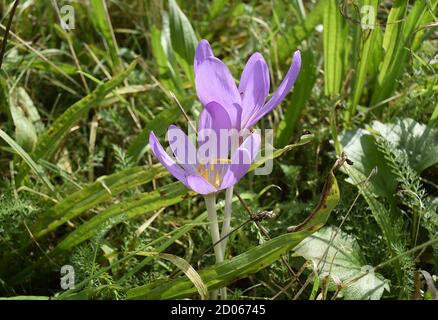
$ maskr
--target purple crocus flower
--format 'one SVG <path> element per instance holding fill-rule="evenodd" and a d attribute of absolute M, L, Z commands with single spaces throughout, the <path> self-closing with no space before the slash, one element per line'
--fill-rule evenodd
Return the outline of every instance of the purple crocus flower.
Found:
<path fill-rule="evenodd" d="M 212 101 L 224 107 L 230 118 L 233 128 L 247 132 L 263 117 L 279 104 L 290 91 L 299 73 L 301 66 L 301 57 L 299 49 L 294 53 L 291 66 L 281 84 L 273 94 L 269 101 L 265 103 L 270 87 L 270 81 L 268 67 L 261 54 L 257 52 L 250 57 L 242 73 L 238 88 L 229 70 L 223 62 L 215 57 L 207 40 L 201 40 L 197 47 L 194 61 L 195 81 L 198 96 L 203 105 L 206 107 L 201 114 L 201 118 L 205 121 L 214 121 L 212 112 L 214 111 L 212 107 L 206 108 Z"/>
<path fill-rule="evenodd" d="M 230 157 L 220 158 L 215 153 L 222 154 L 224 150 L 216 150 L 216 141 L 205 148 L 204 143 L 204 149 L 209 151 L 211 155 L 207 157 L 203 156 L 182 130 L 172 124 L 168 130 L 167 134 L 169 142 L 174 158 L 170 157 L 156 138 L 155 134 L 151 131 L 149 138 L 149 143 L 154 154 L 167 170 L 176 178 L 189 188 L 198 193 L 203 194 L 207 194 L 214 193 L 220 190 L 229 188 L 237 183 L 247 172 L 251 164 L 254 160 L 259 150 L 261 140 L 260 136 L 256 133 L 249 135 L 232 155 L 230 150 L 225 150 L 225 154 L 230 154 Z M 220 140 L 220 130 L 226 130 L 231 129 L 231 122 L 226 112 L 220 120 L 208 123 L 202 123 L 200 120 L 200 126 L 206 130 L 211 130 L 216 137 Z M 210 105 L 217 107 L 214 109 L 219 110 L 220 106 L 215 103 Z M 226 148 L 230 148 L 226 142 Z"/>

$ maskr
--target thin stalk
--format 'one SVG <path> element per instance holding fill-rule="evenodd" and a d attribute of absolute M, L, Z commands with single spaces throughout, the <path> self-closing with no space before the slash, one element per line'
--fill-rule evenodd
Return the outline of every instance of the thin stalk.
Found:
<path fill-rule="evenodd" d="M 5 32 L 3 38 L 0 54 L 0 68 L 1 68 L 3 60 L 4 55 L 6 51 L 6 47 L 7 41 L 11 27 L 14 15 L 19 2 L 19 0 L 16 0 L 13 5 L 7 25 L 5 29 Z"/>
<path fill-rule="evenodd" d="M 334 143 L 335 149 L 337 156 L 341 155 L 342 151 L 342 148 L 339 141 L 338 136 L 337 129 L 337 122 L 336 118 L 337 114 L 337 110 L 336 105 L 335 106 L 332 110 L 332 112 L 330 116 L 330 129 L 331 133 Z"/>
<path fill-rule="evenodd" d="M 225 236 L 230 233 L 231 229 L 231 225 L 232 205 L 233 191 L 233 187 L 229 187 L 231 188 L 226 189 L 225 200 L 224 215 L 224 219 L 221 232 L 221 239 L 224 238 L 222 242 L 222 251 L 223 257 L 225 260 L 226 244 L 227 246 L 228 237 Z"/>
<path fill-rule="evenodd" d="M 214 246 L 214 251 L 217 264 L 223 261 L 222 245 L 219 243 L 220 237 L 216 208 L 216 197 L 214 193 L 203 196 L 205 200 L 209 220 L 210 228 L 213 244 L 218 244 Z M 226 300 L 226 288 L 221 288 L 221 298 Z M 213 291 L 211 295 L 213 299 L 217 298 L 217 291 Z"/>

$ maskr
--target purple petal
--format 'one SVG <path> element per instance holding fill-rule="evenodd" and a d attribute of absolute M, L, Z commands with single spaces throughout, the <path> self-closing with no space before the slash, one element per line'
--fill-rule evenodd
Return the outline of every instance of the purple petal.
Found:
<path fill-rule="evenodd" d="M 218 190 L 214 187 L 207 181 L 202 177 L 193 175 L 187 177 L 187 181 L 189 188 L 200 194 L 207 194 L 212 193 L 217 191 Z"/>
<path fill-rule="evenodd" d="M 242 73 L 239 88 L 242 100 L 242 122 L 245 123 L 254 112 L 264 104 L 265 100 L 269 93 L 270 84 L 268 66 L 260 53 L 254 53 L 248 61 Z"/>
<path fill-rule="evenodd" d="M 167 138 L 169 142 L 169 145 L 179 165 L 181 165 L 187 173 L 195 174 L 195 167 L 197 163 L 196 154 L 196 148 L 185 133 L 181 129 L 174 125 L 170 125 L 167 134 Z"/>
<path fill-rule="evenodd" d="M 258 109 L 249 119 L 245 126 L 248 130 L 250 128 L 280 103 L 290 91 L 294 83 L 298 76 L 301 66 L 301 57 L 300 52 L 298 49 L 294 54 L 292 64 L 284 79 L 280 85 L 277 89 L 273 94 L 270 100 L 263 106 Z"/>
<path fill-rule="evenodd" d="M 149 143 L 152 150 L 154 154 L 157 158 L 162 164 L 172 175 L 183 183 L 187 186 L 187 172 L 182 168 L 176 164 L 174 160 L 170 158 L 170 157 L 166 152 L 157 139 L 153 131 L 151 131 L 149 138 Z"/>
<path fill-rule="evenodd" d="M 218 59 L 214 57 L 208 57 L 198 66 L 195 78 L 196 89 L 198 97 L 204 106 L 213 101 L 217 102 L 226 108 L 235 108 L 235 105 L 241 105 L 241 99 L 234 80 L 226 66 Z"/>
<path fill-rule="evenodd" d="M 227 109 L 226 109 L 220 104 L 214 101 L 206 104 L 200 115 L 198 126 L 198 132 L 202 132 L 203 129 L 211 129 L 215 130 L 224 129 L 229 129 L 232 127 L 230 115 Z"/>
<path fill-rule="evenodd" d="M 212 161 L 218 158 L 223 159 L 228 159 L 231 147 L 237 148 L 239 144 L 240 119 L 241 111 L 239 108 L 234 109 L 232 108 L 225 108 L 217 102 L 209 102 L 201 113 L 198 127 L 199 159 L 205 162 L 208 161 Z M 208 152 L 204 151 L 208 148 Z"/>
<path fill-rule="evenodd" d="M 214 55 L 210 45 L 208 41 L 204 39 L 202 39 L 198 44 L 197 48 L 196 49 L 194 61 L 194 70 L 196 75 L 197 70 L 199 66 L 206 58 L 210 57 L 214 57 Z"/>
<path fill-rule="evenodd" d="M 250 160 L 251 164 L 255 159 L 259 151 L 261 142 L 261 138 L 259 134 L 256 131 L 249 136 L 245 139 L 245 141 L 241 144 L 240 148 L 245 149 L 249 152 L 251 157 Z"/>
<path fill-rule="evenodd" d="M 232 164 L 228 165 L 228 168 L 224 175 L 219 189 L 225 189 L 230 187 L 236 184 L 247 172 L 250 166 L 249 162 L 250 156 L 249 152 L 245 149 L 238 149 L 235 153 L 232 159 Z"/>
<path fill-rule="evenodd" d="M 259 150 L 260 146 L 261 139 L 259 134 L 253 133 L 248 137 L 236 151 L 231 159 L 231 163 L 228 168 L 223 177 L 222 182 L 219 189 L 223 189 L 228 188 L 236 184 L 247 172 L 250 166 L 254 160 Z"/>

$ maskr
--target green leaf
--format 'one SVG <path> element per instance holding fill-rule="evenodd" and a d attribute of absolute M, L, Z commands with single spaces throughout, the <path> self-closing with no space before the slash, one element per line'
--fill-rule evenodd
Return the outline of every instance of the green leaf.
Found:
<path fill-rule="evenodd" d="M 413 120 L 408 119 L 398 119 L 392 124 L 384 124 L 378 121 L 374 121 L 370 130 L 358 129 L 354 131 L 345 133 L 340 141 L 344 150 L 348 156 L 354 163 L 354 168 L 358 171 L 365 177 L 369 175 L 373 169 L 377 167 L 378 173 L 370 179 L 372 186 L 373 192 L 379 196 L 383 196 L 391 198 L 396 189 L 397 184 L 396 177 L 389 166 L 382 153 L 376 146 L 374 135 L 378 135 L 384 138 L 396 147 L 406 151 L 411 167 L 419 174 L 424 170 L 438 162 L 438 142 L 436 130 L 428 127 Z"/>
<path fill-rule="evenodd" d="M 13 297 L 0 297 L 0 300 L 48 300 L 51 298 L 47 296 L 15 296 Z"/>
<path fill-rule="evenodd" d="M 291 102 L 288 107 L 283 119 L 281 121 L 278 126 L 276 138 L 276 144 L 280 147 L 284 147 L 290 140 L 293 135 L 296 122 L 298 121 L 300 114 L 304 107 L 312 92 L 312 90 L 316 80 L 316 68 L 313 54 L 310 50 L 306 50 L 301 53 L 302 61 L 302 68 L 300 72 L 301 75 L 296 82 L 290 99 Z"/>
<path fill-rule="evenodd" d="M 340 193 L 336 178 L 334 173 L 339 167 L 343 165 L 345 159 L 340 158 L 336 163 L 327 176 L 325 182 L 319 201 L 317 205 L 310 215 L 299 225 L 288 228 L 288 231 L 296 231 L 314 229 L 318 229 L 322 227 L 327 221 L 332 211 L 337 205 L 339 201 L 340 197 Z"/>
<path fill-rule="evenodd" d="M 21 146 L 10 137 L 7 133 L 0 129 L 0 136 L 5 142 L 9 144 L 14 151 L 18 154 L 29 167 L 42 181 L 52 192 L 54 194 L 56 194 L 56 191 L 54 187 L 48 179 L 42 167 L 37 164 Z"/>
<path fill-rule="evenodd" d="M 307 134 L 300 137 L 300 141 L 294 144 L 291 144 L 284 147 L 280 149 L 275 149 L 271 146 L 267 147 L 271 150 L 264 150 L 264 155 L 262 156 L 252 164 L 249 170 L 250 171 L 254 170 L 262 165 L 268 161 L 279 157 L 285 153 L 298 147 L 306 144 L 312 141 L 315 135 L 311 134 Z M 267 152 L 267 151 L 271 151 L 272 152 Z"/>
<path fill-rule="evenodd" d="M 244 253 L 222 263 L 198 272 L 205 285 L 211 290 L 226 286 L 234 281 L 245 277 L 250 274 L 257 272 L 273 263 L 283 254 L 290 250 L 312 232 L 301 232 L 285 234 L 277 237 L 249 250 Z M 153 282 L 144 286 L 136 287 L 127 291 L 127 299 L 179 299 L 189 297 L 198 291 L 187 277 L 181 277 L 164 283 L 161 281 Z"/>
<path fill-rule="evenodd" d="M 96 207 L 105 201 L 108 201 L 122 192 L 132 188 L 149 182 L 153 179 L 168 175 L 167 171 L 160 165 L 155 165 L 151 167 L 138 167 L 127 169 L 123 171 L 115 173 L 109 176 L 100 177 L 97 181 L 70 195 L 48 210 L 41 219 L 39 224 L 33 230 L 35 238 L 39 238 L 52 231 L 69 220 L 79 216 L 88 210 Z"/>
<path fill-rule="evenodd" d="M 386 280 L 380 275 L 368 271 L 372 268 L 366 265 L 358 244 L 355 239 L 341 232 L 337 232 L 335 237 L 335 230 L 329 227 L 326 227 L 305 239 L 294 248 L 294 254 L 305 257 L 305 259 L 313 262 L 312 269 L 316 269 L 321 279 L 328 274 L 332 277 L 338 278 L 343 283 L 349 283 L 347 286 L 342 288 L 340 292 L 344 299 L 351 300 L 366 299 L 377 300 L 381 298 L 385 289 L 389 291 L 389 286 Z M 336 290 L 335 282 L 329 283 L 329 290 Z M 348 282 L 362 275 L 364 276 L 356 281 Z"/>
<path fill-rule="evenodd" d="M 348 124 L 353 116 L 355 115 L 358 104 L 364 87 L 366 76 L 370 73 L 371 67 L 371 61 L 373 57 L 374 47 L 378 44 L 377 39 L 380 30 L 379 28 L 367 29 L 363 31 L 360 28 L 361 32 L 362 43 L 360 57 L 358 61 L 355 74 L 349 110 L 345 114 L 344 121 Z M 378 0 L 369 0 L 366 5 L 371 6 L 374 10 L 376 13 L 378 9 Z"/>
<path fill-rule="evenodd" d="M 38 112 L 24 89 L 18 86 L 12 93 L 9 99 L 10 112 L 15 126 L 15 139 L 21 147 L 28 152 L 32 152 L 37 141 L 37 125 L 41 132 L 42 124 Z"/>
<path fill-rule="evenodd" d="M 171 56 L 172 48 L 170 42 L 169 36 L 166 32 L 166 30 L 163 26 L 163 32 L 161 32 L 154 26 L 152 26 L 151 31 L 151 43 L 152 53 L 154 57 L 156 64 L 158 68 L 159 78 L 164 87 L 168 90 L 174 92 L 176 96 L 180 99 L 183 97 L 183 88 L 182 81 L 179 75 L 175 70 L 175 65 Z M 167 20 L 163 20 L 163 23 Z"/>
<path fill-rule="evenodd" d="M 175 0 L 168 0 L 169 8 L 169 12 L 170 34 L 172 46 L 174 50 L 183 61 L 182 67 L 191 81 L 194 79 L 192 67 L 196 47 L 198 42 L 194 31 L 187 17 L 181 10 Z"/>
<path fill-rule="evenodd" d="M 383 40 L 383 46 L 384 50 L 383 61 L 381 65 L 371 101 L 371 105 L 375 105 L 390 97 L 394 90 L 398 80 L 404 69 L 407 61 L 407 56 L 409 52 L 408 48 L 415 44 L 413 42 L 416 30 L 427 14 L 428 5 L 427 1 L 415 1 L 408 15 L 407 10 L 409 0 L 397 0 L 394 4 L 388 17 L 387 24 Z M 432 7 L 436 7 L 438 0 L 429 1 Z"/>
<path fill-rule="evenodd" d="M 408 155 L 410 166 L 419 174 L 425 170 L 438 162 L 438 132 L 437 128 L 427 126 L 409 118 L 403 119 L 396 119 L 394 123 L 390 124 L 384 124 L 378 121 L 373 121 L 372 128 L 387 140 L 396 146 L 397 148 L 406 150 Z"/>
<path fill-rule="evenodd" d="M 137 135 L 130 145 L 127 152 L 128 156 L 132 158 L 135 163 L 138 163 L 144 155 L 147 149 L 149 142 L 149 135 L 152 130 L 158 136 L 163 135 L 167 130 L 169 125 L 174 122 L 180 117 L 181 113 L 177 106 L 172 108 L 168 108 L 162 111 L 156 115 L 154 119 L 146 123 L 141 133 Z"/>
<path fill-rule="evenodd" d="M 293 232 L 277 237 L 249 250 L 242 254 L 229 260 L 217 265 L 198 272 L 207 287 L 210 290 L 222 287 L 236 280 L 258 271 L 273 263 L 282 255 L 294 247 L 302 240 L 323 226 L 327 220 L 331 212 L 339 201 L 339 191 L 336 179 L 333 174 L 333 170 L 338 168 L 343 162 L 337 162 L 327 178 L 320 201 L 311 216 L 298 226 L 293 228 Z M 134 288 L 127 292 L 128 299 L 175 299 L 188 297 L 195 292 L 190 281 L 183 277 L 165 283 L 158 281 L 147 285 Z"/>
<path fill-rule="evenodd" d="M 340 140 L 343 147 L 343 151 L 347 154 L 348 158 L 354 163 L 353 168 L 359 172 L 365 179 L 376 167 L 378 174 L 372 176 L 370 180 L 372 191 L 377 195 L 387 197 L 395 191 L 397 184 L 395 176 L 386 162 L 382 153 L 377 147 L 375 143 L 375 139 L 370 132 L 363 129 L 358 129 L 351 132 L 346 132 Z M 351 182 L 351 180 L 346 181 Z"/>
<path fill-rule="evenodd" d="M 120 69 L 122 65 L 116 40 L 110 19 L 108 10 L 106 0 L 90 0 L 90 9 L 91 20 L 100 34 L 101 34 L 106 44 L 111 58 L 111 62 L 112 66 L 116 71 Z"/>
<path fill-rule="evenodd" d="M 54 153 L 59 145 L 72 127 L 86 115 L 89 110 L 99 105 L 103 98 L 123 81 L 131 72 L 135 68 L 136 62 L 134 61 L 126 70 L 116 76 L 112 79 L 96 88 L 94 91 L 71 106 L 60 116 L 55 121 L 39 138 L 35 149 L 31 156 L 37 161 L 40 159 L 49 159 Z M 27 172 L 26 170 L 21 170 L 17 178 L 17 183 L 21 182 Z"/>
<path fill-rule="evenodd" d="M 177 268 L 184 272 L 184 273 L 197 289 L 199 293 L 202 300 L 206 300 L 209 296 L 208 291 L 206 287 L 201 278 L 194 268 L 185 260 L 177 256 L 170 254 L 165 253 L 149 252 L 139 252 L 138 255 L 147 256 L 156 256 L 169 261 L 173 263 Z"/>
<path fill-rule="evenodd" d="M 54 250 L 53 254 L 61 253 L 60 251 L 68 250 L 75 246 L 92 237 L 98 231 L 100 226 L 112 219 L 123 218 L 118 222 L 135 218 L 152 212 L 156 210 L 170 206 L 180 202 L 190 192 L 185 186 L 177 182 L 167 185 L 155 191 L 139 194 L 125 200 L 121 203 L 112 206 L 96 215 L 89 220 L 80 225 L 77 229 L 68 234 L 66 238 L 62 240 Z M 55 224 L 51 224 L 48 229 L 43 230 L 47 233 L 53 230 L 66 220 L 64 216 Z"/>
<path fill-rule="evenodd" d="M 311 10 L 306 18 L 303 23 L 294 24 L 292 28 L 279 33 L 279 36 L 275 43 L 278 48 L 278 59 L 281 61 L 291 57 L 292 52 L 296 50 L 300 43 L 309 37 L 315 30 L 316 26 L 322 22 L 324 13 L 327 9 L 327 1 L 319 1 Z M 302 68 L 305 67 L 303 63 Z M 274 3 L 277 4 L 277 1 Z M 281 28 L 281 24 L 279 27 Z"/>
<path fill-rule="evenodd" d="M 344 61 L 346 44 L 348 44 L 347 37 L 347 31 L 344 19 L 339 11 L 338 5 L 338 1 L 334 0 L 327 0 L 328 4 L 323 16 L 323 22 L 324 32 L 323 36 L 324 58 L 324 66 L 325 94 L 329 96 L 335 96 L 339 94 L 341 89 L 343 70 L 343 65 Z"/>

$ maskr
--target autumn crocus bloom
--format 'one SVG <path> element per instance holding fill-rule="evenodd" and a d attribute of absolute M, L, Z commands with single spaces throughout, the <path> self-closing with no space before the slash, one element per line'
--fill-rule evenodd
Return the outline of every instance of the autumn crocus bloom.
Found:
<path fill-rule="evenodd" d="M 256 132 L 249 135 L 230 157 L 220 158 L 215 156 L 206 158 L 199 155 L 199 151 L 182 130 L 171 124 L 167 133 L 168 139 L 174 158 L 167 153 L 157 139 L 153 132 L 150 133 L 149 142 L 153 153 L 172 175 L 189 188 L 196 192 L 204 195 L 214 193 L 220 190 L 229 188 L 237 183 L 247 172 L 251 164 L 254 160 L 258 152 L 260 145 L 260 137 Z M 207 123 L 200 122 L 199 128 L 211 130 L 220 141 L 220 130 L 227 130 L 230 126 L 230 119 L 226 117 L 214 122 L 214 127 L 209 126 L 213 123 Z M 211 154 L 224 154 L 223 150 L 216 150 L 216 144 L 208 146 Z M 215 102 L 216 108 L 221 108 Z M 225 154 L 231 154 L 226 149 Z M 224 144 L 228 149 L 228 144 Z"/>
<path fill-rule="evenodd" d="M 223 62 L 215 57 L 207 40 L 201 40 L 197 46 L 194 63 L 195 79 L 197 94 L 203 105 L 206 106 L 213 101 L 224 107 L 229 115 L 233 128 L 240 130 L 249 130 L 263 117 L 279 104 L 284 99 L 291 89 L 299 73 L 301 66 L 301 56 L 298 50 L 294 53 L 291 66 L 285 77 L 268 102 L 264 103 L 269 93 L 270 81 L 268 67 L 261 54 L 256 52 L 250 57 L 241 75 L 239 86 L 237 87 L 231 73 Z M 211 109 L 205 108 L 201 114 L 201 118 L 211 118 Z"/>

